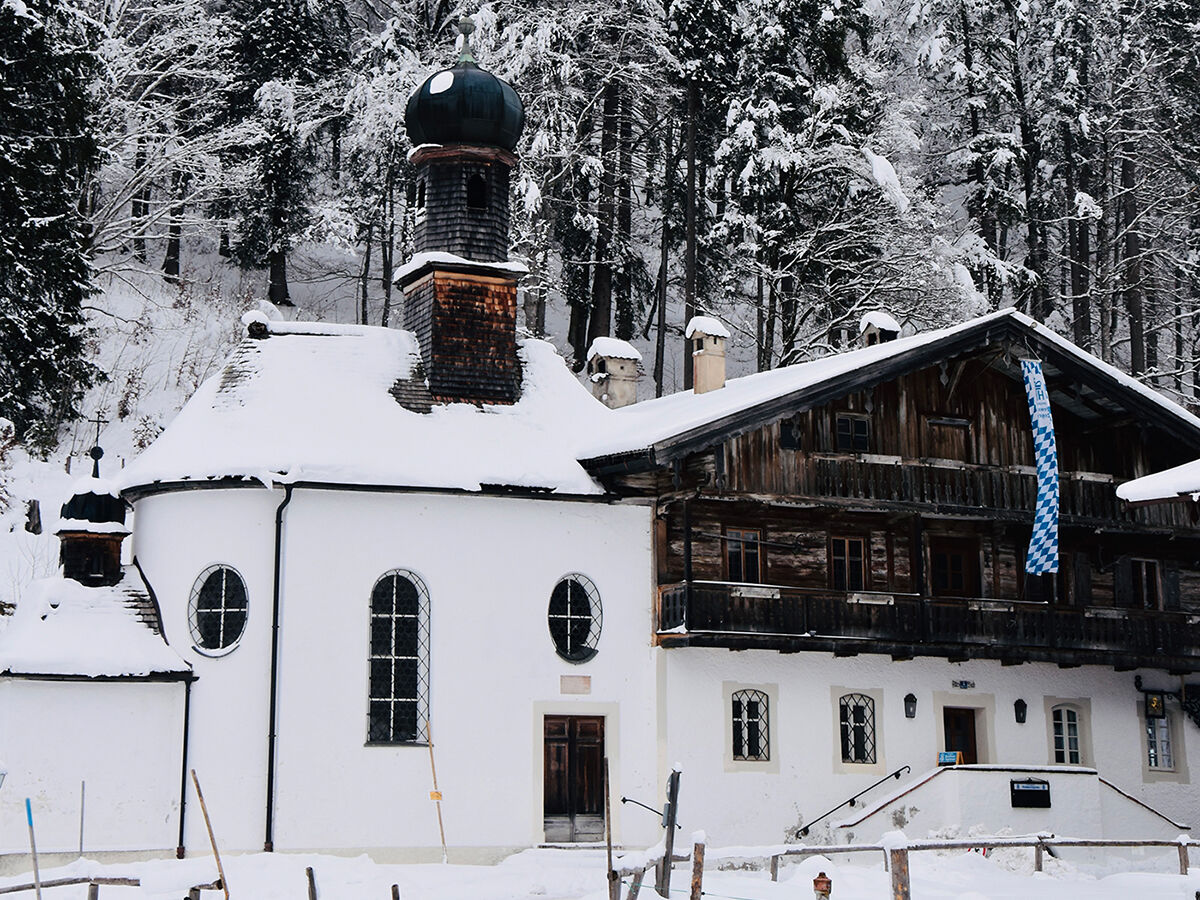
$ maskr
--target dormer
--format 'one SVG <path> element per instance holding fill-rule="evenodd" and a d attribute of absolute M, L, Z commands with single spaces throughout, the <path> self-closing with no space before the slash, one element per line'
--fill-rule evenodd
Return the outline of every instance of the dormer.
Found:
<path fill-rule="evenodd" d="M 639 365 L 642 358 L 640 352 L 626 341 L 609 337 L 597 337 L 589 347 L 587 359 L 587 370 L 593 396 L 610 408 L 615 409 L 633 404 L 637 398 L 637 382 L 640 374 Z"/>
<path fill-rule="evenodd" d="M 714 317 L 701 315 L 693 317 L 687 324 L 685 336 L 690 345 L 693 359 L 694 385 L 693 390 L 696 395 L 723 388 L 726 380 L 726 342 L 731 335 L 724 324 Z"/>

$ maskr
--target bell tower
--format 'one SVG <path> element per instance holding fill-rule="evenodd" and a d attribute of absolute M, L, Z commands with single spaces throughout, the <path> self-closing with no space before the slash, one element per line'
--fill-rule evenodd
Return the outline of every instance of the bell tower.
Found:
<path fill-rule="evenodd" d="M 508 262 L 510 175 L 517 161 L 514 151 L 525 121 L 522 103 L 511 86 L 479 68 L 470 50 L 472 21 L 465 17 L 458 23 L 464 44 L 456 66 L 432 74 L 410 98 L 406 111 L 406 127 L 414 148 L 416 224 L 414 257 L 397 278 L 404 295 L 404 326 L 418 337 L 431 395 L 437 402 L 512 403 L 519 398 L 521 375 L 516 349 L 516 287 L 525 267 Z"/>

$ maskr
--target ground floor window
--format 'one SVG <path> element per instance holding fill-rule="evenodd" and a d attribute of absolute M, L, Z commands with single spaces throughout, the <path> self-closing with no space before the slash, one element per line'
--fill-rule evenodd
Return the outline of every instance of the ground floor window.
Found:
<path fill-rule="evenodd" d="M 1173 752 L 1169 717 L 1146 719 L 1147 750 L 1147 761 L 1149 769 L 1174 769 Z"/>
<path fill-rule="evenodd" d="M 734 760 L 764 761 L 770 759 L 769 744 L 769 706 L 767 694 L 759 690 L 737 690 L 732 695 L 732 751 Z"/>
<path fill-rule="evenodd" d="M 874 702 L 872 698 L 862 694 L 854 693 L 841 696 L 839 703 L 840 733 L 841 739 L 842 761 L 846 763 L 861 763 L 874 764 L 876 760 L 875 719 Z"/>
<path fill-rule="evenodd" d="M 429 705 L 429 595 L 423 581 L 411 571 L 395 570 L 379 579 L 372 590 L 370 614 L 369 693 L 368 706 L 368 743 L 418 742 L 425 739 Z"/>
<path fill-rule="evenodd" d="M 1054 750 L 1054 762 L 1062 764 L 1080 764 L 1082 759 L 1080 747 L 1080 725 L 1078 712 L 1074 708 L 1060 706 L 1052 709 L 1052 719 Z"/>

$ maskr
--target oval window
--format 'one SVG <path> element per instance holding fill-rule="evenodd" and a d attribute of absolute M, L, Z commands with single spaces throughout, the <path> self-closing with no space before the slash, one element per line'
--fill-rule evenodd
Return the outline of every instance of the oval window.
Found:
<path fill-rule="evenodd" d="M 234 647 L 242 635 L 246 624 L 248 610 L 247 593 L 243 579 L 232 567 L 215 564 L 204 571 L 193 585 L 189 606 L 189 621 L 192 638 L 198 650 L 214 652 L 227 651 Z"/>
<path fill-rule="evenodd" d="M 595 657 L 602 626 L 602 609 L 599 594 L 593 582 L 582 574 L 571 574 L 560 580 L 553 590 L 548 611 L 549 630 L 557 653 L 562 658 L 573 663 L 583 663 Z"/>

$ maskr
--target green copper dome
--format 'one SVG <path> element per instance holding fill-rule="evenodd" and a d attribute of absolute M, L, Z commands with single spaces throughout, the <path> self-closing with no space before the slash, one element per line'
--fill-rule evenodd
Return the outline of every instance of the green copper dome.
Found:
<path fill-rule="evenodd" d="M 458 63 L 452 68 L 440 71 L 428 78 L 412 96 L 407 105 L 405 123 L 412 144 L 462 144 L 496 147 L 511 151 L 515 149 L 524 124 L 524 111 L 520 98 L 511 86 L 493 75 L 480 69 L 471 54 L 468 41 L 474 25 L 464 17 L 459 26 L 464 35 L 464 48 Z"/>

